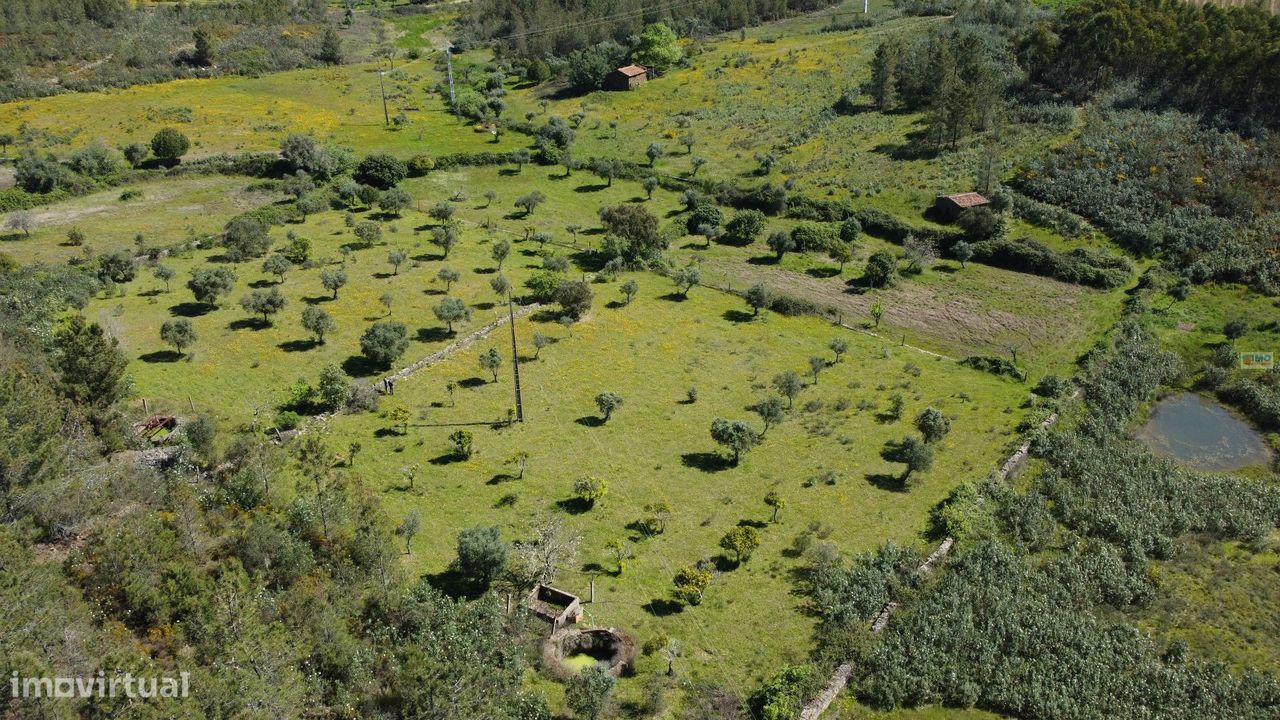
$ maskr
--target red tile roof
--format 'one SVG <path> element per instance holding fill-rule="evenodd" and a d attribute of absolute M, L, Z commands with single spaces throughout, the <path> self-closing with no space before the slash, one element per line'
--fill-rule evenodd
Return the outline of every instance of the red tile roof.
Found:
<path fill-rule="evenodd" d="M 945 196 L 945 197 L 959 207 L 966 208 L 988 204 L 989 200 L 979 193 L 975 192 L 962 193 Z"/>
<path fill-rule="evenodd" d="M 629 77 L 634 77 L 643 74 L 647 74 L 647 69 L 643 66 L 635 64 L 628 65 L 618 68 L 617 71 Z"/>

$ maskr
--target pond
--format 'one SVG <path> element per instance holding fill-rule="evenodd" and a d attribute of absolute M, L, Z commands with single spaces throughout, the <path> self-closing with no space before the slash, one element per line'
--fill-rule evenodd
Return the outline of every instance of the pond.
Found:
<path fill-rule="evenodd" d="M 1147 423 L 1139 433 L 1139 437 L 1157 454 L 1168 457 L 1192 469 L 1207 471 L 1226 471 L 1269 463 L 1271 453 L 1262 437 L 1248 425 L 1218 403 L 1193 393 L 1180 393 L 1163 399 L 1156 404 Z"/>
<path fill-rule="evenodd" d="M 580 672 L 591 666 L 601 663 L 601 660 L 585 652 L 578 652 L 561 659 L 561 664 L 565 667 L 575 672 Z"/>

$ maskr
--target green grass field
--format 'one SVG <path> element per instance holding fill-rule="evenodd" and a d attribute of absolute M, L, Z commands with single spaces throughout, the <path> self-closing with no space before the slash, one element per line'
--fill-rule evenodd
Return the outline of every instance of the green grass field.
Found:
<path fill-rule="evenodd" d="M 642 638 L 662 632 L 686 641 L 688 667 L 700 676 L 737 681 L 768 675 L 781 660 L 803 660 L 813 622 L 802 613 L 792 574 L 799 561 L 786 550 L 811 523 L 846 552 L 866 550 L 888 539 L 914 543 L 923 531 L 925 512 L 963 478 L 983 474 L 997 465 L 1013 435 L 1024 391 L 1017 385 L 907 351 L 882 354 L 879 343 L 815 319 L 769 318 L 744 322 L 741 300 L 698 288 L 684 302 L 671 299 L 668 285 L 640 275 L 641 293 L 630 307 L 607 308 L 617 289 L 601 284 L 592 316 L 568 333 L 553 324 L 521 319 L 517 325 L 522 355 L 533 355 L 529 339 L 535 329 L 559 339 L 521 367 L 526 423 L 491 429 L 513 404 L 510 373 L 502 372 L 496 384 L 477 364 L 478 353 L 492 346 L 511 361 L 505 332 L 399 383 L 383 412 L 402 404 L 416 417 L 405 436 L 386 418 L 371 414 L 335 416 L 326 426 L 333 448 L 363 444 L 354 472 L 384 494 L 393 519 L 415 507 L 422 511 L 430 529 L 415 540 L 409 566 L 427 574 L 443 572 L 452 558 L 456 531 L 477 524 L 499 524 L 507 538 L 518 538 L 539 515 L 563 513 L 569 526 L 584 536 L 578 566 L 567 569 L 558 583 L 585 595 L 590 575 L 598 574 L 595 603 L 587 606 L 591 622 L 628 628 Z M 773 391 L 767 386 L 774 373 L 803 367 L 811 355 L 832 355 L 824 346 L 837 334 L 849 340 L 852 350 L 801 395 L 791 416 L 737 467 L 728 467 L 706 431 L 714 417 L 753 418 L 746 406 Z M 778 523 L 762 529 L 763 545 L 749 563 L 721 574 L 702 606 L 669 614 L 664 605 L 676 567 L 719 554 L 717 539 L 740 521 L 767 522 L 770 510 L 760 500 L 773 487 L 790 500 Z M 941 446 L 936 465 L 905 493 L 894 487 L 898 469 L 877 455 L 884 442 L 909 432 L 909 419 L 929 404 L 954 417 L 954 429 Z M 664 498 L 678 509 L 666 533 L 649 541 L 627 526 L 643 516 L 643 504 Z M 586 513 L 568 502 L 572 481 L 589 475 L 608 481 L 610 494 Z M 469 460 L 453 461 L 446 437 L 462 423 L 473 423 L 477 453 Z M 617 577 L 604 545 L 617 537 L 635 541 L 635 557 Z M 607 424 L 600 422 L 592 397 L 605 389 L 621 394 L 626 403 Z M 525 479 L 508 479 L 508 459 L 519 450 L 531 454 Z M 894 392 L 908 400 L 902 421 L 879 419 Z M 414 489 L 406 489 L 405 468 L 417 468 Z M 697 403 L 683 402 L 690 386 L 700 389 Z M 448 382 L 459 383 L 452 400 L 445 389 Z"/>
<path fill-rule="evenodd" d="M 263 76 L 176 81 L 97 93 L 72 94 L 0 104 L 0 127 L 16 129 L 22 125 L 44 133 L 43 144 L 60 154 L 99 139 L 113 146 L 147 141 L 160 126 L 175 125 L 191 139 L 189 158 L 224 152 L 275 150 L 288 132 L 313 133 L 321 142 L 353 146 L 360 154 L 383 150 L 407 157 L 418 152 L 440 153 L 509 149 L 516 146 L 513 136 L 502 136 L 496 144 L 488 132 L 476 132 L 447 112 L 439 98 L 423 90 L 439 79 L 428 59 L 398 63 L 385 77 L 390 116 L 405 113 L 405 124 L 388 128 L 385 124 L 377 72 L 387 66 L 371 63 L 285 72 Z M 191 122 L 172 121 L 188 110 Z"/>

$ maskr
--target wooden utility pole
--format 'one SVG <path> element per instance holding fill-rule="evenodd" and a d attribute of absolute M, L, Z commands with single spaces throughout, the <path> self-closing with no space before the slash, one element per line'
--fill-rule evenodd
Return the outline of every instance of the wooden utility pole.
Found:
<path fill-rule="evenodd" d="M 508 299 L 509 321 L 511 337 L 512 355 L 512 361 L 514 377 L 516 420 L 522 423 L 524 419 L 522 403 L 522 398 L 519 369 L 519 357 L 516 336 L 514 312 L 514 304 L 509 294 Z"/>
<path fill-rule="evenodd" d="M 452 44 L 448 44 L 445 49 L 447 68 L 447 77 L 449 89 L 450 108 L 455 107 L 455 91 L 451 60 Z"/>
<path fill-rule="evenodd" d="M 390 124 L 389 115 L 385 90 L 384 71 L 378 71 L 382 101 L 384 113 L 384 124 L 389 126 Z"/>

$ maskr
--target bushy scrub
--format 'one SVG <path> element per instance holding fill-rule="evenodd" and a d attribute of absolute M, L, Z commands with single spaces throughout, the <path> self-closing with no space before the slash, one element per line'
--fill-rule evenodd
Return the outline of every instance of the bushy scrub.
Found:
<path fill-rule="evenodd" d="M 1211 281 L 1244 282 L 1269 295 L 1280 292 L 1280 260 L 1266 252 L 1275 227 L 1268 215 L 1280 209 L 1276 188 L 1280 186 L 1280 149 L 1273 144 L 1249 142 L 1230 132 L 1202 127 L 1190 116 L 1172 112 L 1156 114 L 1133 111 L 1102 110 L 1091 115 L 1081 135 L 1072 143 L 1028 164 L 1016 183 L 1028 195 L 1084 216 L 1125 247 L 1139 254 L 1160 254 L 1168 264 L 1198 282 Z"/>

